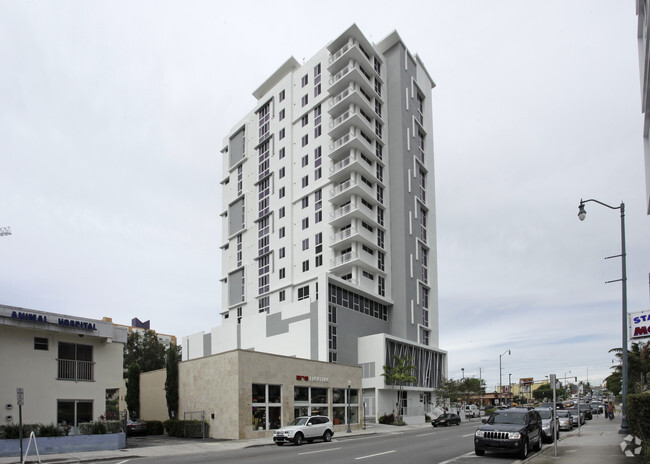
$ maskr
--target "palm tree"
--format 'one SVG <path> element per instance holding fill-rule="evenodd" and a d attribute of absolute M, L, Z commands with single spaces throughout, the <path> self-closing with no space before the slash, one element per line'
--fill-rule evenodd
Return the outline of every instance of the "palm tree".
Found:
<path fill-rule="evenodd" d="M 399 385 L 398 396 L 398 413 L 399 419 L 401 422 L 402 412 L 403 385 L 417 382 L 417 378 L 413 374 L 417 367 L 413 364 L 414 358 L 406 355 L 401 357 L 395 354 L 393 357 L 393 366 L 383 365 L 384 373 L 381 375 L 384 376 L 386 384 L 395 385 Z"/>

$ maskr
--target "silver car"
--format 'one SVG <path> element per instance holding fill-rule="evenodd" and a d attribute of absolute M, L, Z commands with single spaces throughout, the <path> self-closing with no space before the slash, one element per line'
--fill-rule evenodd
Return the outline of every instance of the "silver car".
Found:
<path fill-rule="evenodd" d="M 300 446 L 304 441 L 311 442 L 315 439 L 321 439 L 325 442 L 329 442 L 334 434 L 333 423 L 327 416 L 302 416 L 296 418 L 286 426 L 274 431 L 273 437 L 273 441 L 279 446 L 290 442 Z"/>
<path fill-rule="evenodd" d="M 556 422 L 553 422 L 553 414 L 552 409 L 548 408 L 539 408 L 535 410 L 537 410 L 542 419 L 542 433 L 543 439 L 549 443 L 552 443 L 555 439 L 559 437 L 559 428 Z"/>
<path fill-rule="evenodd" d="M 558 426 L 559 430 L 566 430 L 570 431 L 573 430 L 573 419 L 571 413 L 567 410 L 557 410 Z"/>

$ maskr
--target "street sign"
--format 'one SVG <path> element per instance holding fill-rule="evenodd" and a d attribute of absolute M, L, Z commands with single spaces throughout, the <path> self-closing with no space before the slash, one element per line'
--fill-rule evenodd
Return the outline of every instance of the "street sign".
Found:
<path fill-rule="evenodd" d="M 22 388 L 17 388 L 17 403 L 19 406 L 23 406 L 24 404 L 24 389 Z"/>

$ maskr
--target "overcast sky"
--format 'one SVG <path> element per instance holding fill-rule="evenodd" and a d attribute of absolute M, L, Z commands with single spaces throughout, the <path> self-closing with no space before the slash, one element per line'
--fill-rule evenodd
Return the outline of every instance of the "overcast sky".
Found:
<path fill-rule="evenodd" d="M 221 151 L 224 136 L 256 103 L 251 93 L 292 55 L 302 63 L 355 22 L 373 43 L 397 29 L 409 49 L 420 56 L 436 83 L 433 96 L 440 329 L 440 348 L 448 351 L 449 377 L 482 376 L 490 389 L 499 384 L 499 355 L 510 349 L 503 359 L 503 380 L 558 374 L 598 383 L 609 374 L 614 357 L 608 349 L 621 346 L 621 284 L 604 282 L 621 278 L 620 259 L 603 259 L 620 253 L 620 213 L 591 203 L 584 223 L 576 219 L 579 199 L 595 198 L 614 206 L 626 202 L 629 312 L 649 309 L 650 217 L 645 214 L 641 111 L 635 1 L 587 0 L 525 1 L 330 1 L 319 4 L 302 1 L 175 2 L 161 1 L 4 1 L 0 4 L 0 226 L 10 226 L 14 235 L 0 238 L 0 304 L 127 323 L 134 317 L 151 321 L 152 329 L 179 337 L 217 326 L 220 311 Z"/>

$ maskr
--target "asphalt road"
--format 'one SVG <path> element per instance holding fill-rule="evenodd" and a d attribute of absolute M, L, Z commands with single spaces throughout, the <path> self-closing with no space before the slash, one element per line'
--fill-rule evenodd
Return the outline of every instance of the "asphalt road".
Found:
<path fill-rule="evenodd" d="M 401 431 L 398 427 L 394 433 L 348 437 L 338 433 L 330 443 L 316 442 L 299 446 L 292 445 L 278 446 L 270 442 L 268 446 L 258 446 L 237 450 L 179 456 L 102 461 L 103 463 L 114 464 L 140 463 L 145 464 L 176 464 L 180 462 L 190 464 L 216 463 L 239 464 L 255 464 L 314 463 L 397 464 L 450 464 L 511 463 L 518 460 L 516 455 L 488 453 L 482 457 L 474 456 L 473 434 L 480 422 L 476 419 L 469 422 L 463 422 L 460 426 L 440 427 L 436 428 L 430 427 L 415 430 Z"/>

